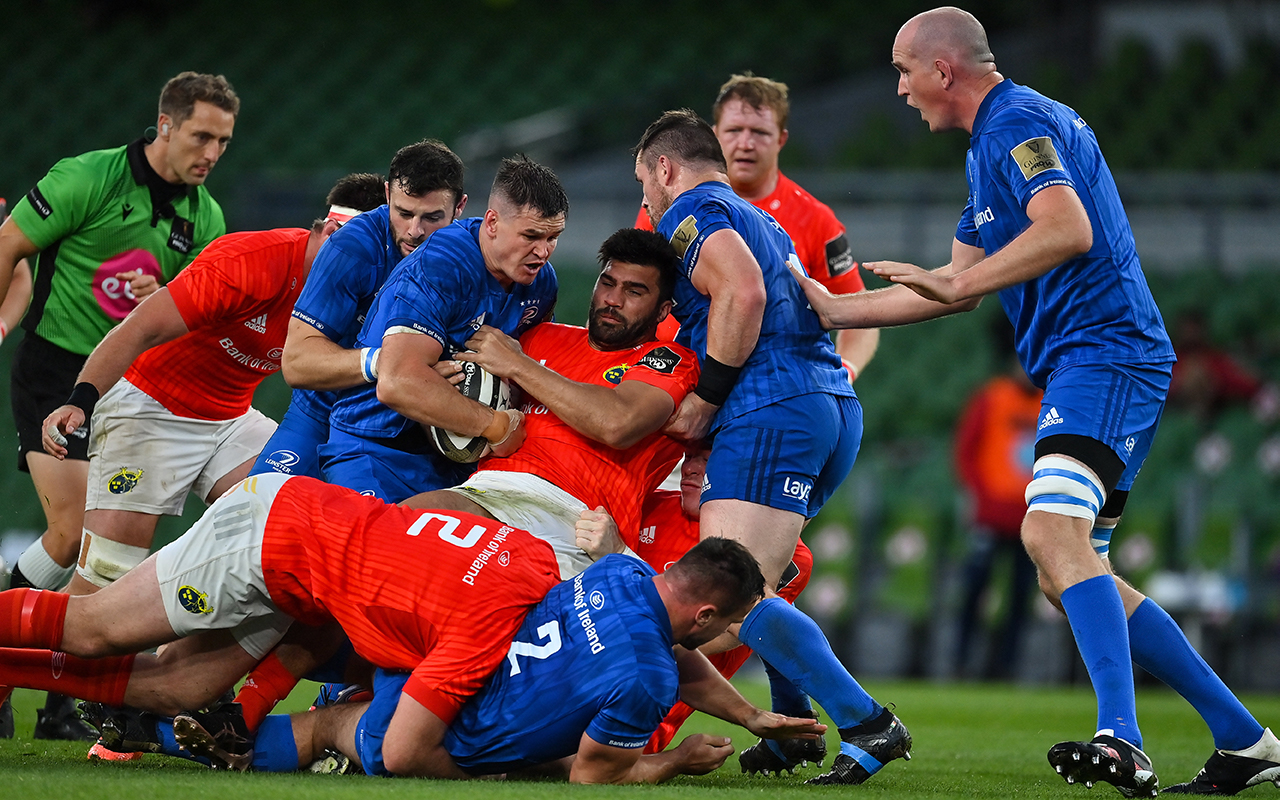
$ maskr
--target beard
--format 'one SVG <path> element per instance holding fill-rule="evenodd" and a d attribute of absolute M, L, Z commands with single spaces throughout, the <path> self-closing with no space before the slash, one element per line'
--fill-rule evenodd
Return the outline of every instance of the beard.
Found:
<path fill-rule="evenodd" d="M 667 193 L 659 188 L 657 197 L 652 198 L 646 208 L 652 227 L 656 230 L 662 217 L 672 204 L 673 200 Z"/>
<path fill-rule="evenodd" d="M 656 331 L 656 318 L 652 317 L 633 321 L 629 323 L 614 310 L 604 307 L 591 309 L 588 322 L 588 329 L 590 340 L 605 350 L 618 350 L 628 348 L 649 340 L 653 337 Z"/>

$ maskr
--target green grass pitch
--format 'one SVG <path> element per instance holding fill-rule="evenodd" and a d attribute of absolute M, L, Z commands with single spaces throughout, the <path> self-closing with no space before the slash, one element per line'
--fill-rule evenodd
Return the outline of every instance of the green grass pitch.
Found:
<path fill-rule="evenodd" d="M 1045 758 L 1046 749 L 1059 740 L 1090 736 L 1094 726 L 1093 697 L 1088 688 L 1025 688 L 1001 685 L 911 683 L 870 683 L 867 688 L 880 700 L 893 703 L 914 736 L 914 759 L 895 762 L 861 788 L 802 787 L 802 780 L 819 773 L 813 766 L 781 778 L 749 778 L 739 773 L 736 755 L 711 776 L 681 778 L 658 787 L 572 787 L 557 783 L 458 783 L 375 779 L 353 776 L 232 774 L 212 772 L 177 760 L 154 756 L 129 764 L 91 764 L 85 761 L 86 744 L 34 741 L 29 738 L 37 702 L 44 696 L 23 689 L 15 693 L 18 737 L 0 741 L 0 796 L 7 799 L 102 800 L 268 798 L 272 800 L 373 800 L 398 797 L 552 800 L 570 793 L 582 797 L 617 796 L 655 798 L 794 798 L 855 793 L 866 798 L 1119 798 L 1111 786 L 1069 786 L 1050 771 Z M 1164 786 L 1191 779 L 1212 750 L 1211 738 L 1196 714 L 1177 695 L 1159 688 L 1140 689 L 1138 709 L 1147 749 Z M 682 734 L 701 731 L 731 736 L 739 751 L 753 742 L 747 733 L 698 714 L 685 725 Z M 1280 696 L 1255 695 L 1242 698 L 1264 725 L 1280 721 Z M 315 685 L 305 684 L 287 701 L 292 709 L 304 707 L 314 695 Z M 739 687 L 756 702 L 768 702 L 764 685 L 742 680 Z M 1269 795 L 1277 790 L 1267 785 L 1246 790 L 1243 797 Z"/>

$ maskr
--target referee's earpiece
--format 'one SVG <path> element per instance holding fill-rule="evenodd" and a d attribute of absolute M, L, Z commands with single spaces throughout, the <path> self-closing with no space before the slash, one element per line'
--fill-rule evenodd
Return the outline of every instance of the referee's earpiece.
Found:
<path fill-rule="evenodd" d="M 166 136 L 169 134 L 170 126 L 167 122 L 161 126 L 161 133 Z"/>

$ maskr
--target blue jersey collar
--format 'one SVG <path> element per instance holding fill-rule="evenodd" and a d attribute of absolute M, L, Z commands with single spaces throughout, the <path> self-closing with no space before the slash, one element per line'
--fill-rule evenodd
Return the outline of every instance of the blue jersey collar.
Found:
<path fill-rule="evenodd" d="M 981 102 L 974 121 L 971 138 L 976 138 L 981 132 L 995 104 L 995 99 L 1000 95 L 1016 87 L 1014 82 L 1006 78 L 991 88 Z"/>
<path fill-rule="evenodd" d="M 670 614 L 665 605 L 652 580 L 652 576 L 645 575 L 641 585 L 641 593 L 652 609 L 659 623 L 658 628 L 665 638 L 669 646 L 674 646 L 674 636 L 670 621 Z"/>

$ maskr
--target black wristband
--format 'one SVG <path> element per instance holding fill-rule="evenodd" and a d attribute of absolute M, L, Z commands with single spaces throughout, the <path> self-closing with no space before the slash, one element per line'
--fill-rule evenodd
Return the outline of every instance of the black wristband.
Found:
<path fill-rule="evenodd" d="M 84 413 L 86 420 L 91 418 L 94 408 L 100 397 L 99 391 L 93 384 L 86 382 L 80 382 L 75 385 L 65 405 L 71 405 L 80 408 Z"/>
<path fill-rule="evenodd" d="M 736 383 L 743 368 L 730 366 L 718 361 L 709 354 L 702 363 L 698 384 L 695 388 L 695 394 L 708 403 L 717 406 L 723 406 Z"/>

